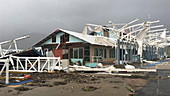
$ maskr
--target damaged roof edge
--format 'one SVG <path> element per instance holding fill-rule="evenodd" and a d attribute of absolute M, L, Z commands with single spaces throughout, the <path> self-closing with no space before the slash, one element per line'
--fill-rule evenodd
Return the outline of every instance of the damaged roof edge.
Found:
<path fill-rule="evenodd" d="M 51 36 L 58 33 L 58 32 L 62 32 L 62 30 L 58 29 L 56 30 L 52 33 L 47 36 L 43 39 L 38 42 L 34 45 L 33 46 L 33 47 L 37 47 L 38 46 L 50 38 L 51 38 Z"/>
<path fill-rule="evenodd" d="M 86 39 L 80 38 L 80 37 L 82 37 L 82 36 L 80 36 L 81 33 L 78 33 L 78 32 L 68 31 L 68 30 L 58 29 L 54 31 L 54 32 L 47 36 L 45 38 L 39 41 L 38 43 L 35 44 L 35 45 L 33 45 L 33 47 L 37 47 L 37 46 L 40 46 L 40 44 L 44 43 L 46 40 L 50 39 L 53 35 L 56 35 L 57 33 L 59 33 L 59 32 L 63 32 L 71 35 L 89 43 L 94 44 L 90 42 L 88 40 L 85 40 Z M 78 36 L 79 35 L 79 36 Z"/>
<path fill-rule="evenodd" d="M 96 38 L 99 36 L 94 36 L 90 35 L 86 34 L 88 35 L 83 35 L 82 33 L 70 31 L 61 29 L 58 29 L 56 30 L 52 33 L 37 43 L 32 47 L 36 47 L 39 46 L 47 40 L 49 39 L 54 35 L 55 35 L 60 32 L 63 32 L 78 38 L 79 39 L 80 39 L 87 42 L 91 44 L 103 46 L 106 45 L 106 44 L 98 43 L 96 42 Z M 108 44 L 110 45 L 107 44 L 107 46 L 114 46 L 111 44 L 112 45 Z M 106 37 L 102 37 L 105 38 L 106 40 Z M 101 37 L 100 35 L 99 37 Z M 109 39 L 108 37 L 107 39 Z"/>

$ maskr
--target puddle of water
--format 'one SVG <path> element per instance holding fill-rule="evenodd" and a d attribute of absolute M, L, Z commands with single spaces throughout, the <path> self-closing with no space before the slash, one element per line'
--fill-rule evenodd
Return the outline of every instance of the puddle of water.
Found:
<path fill-rule="evenodd" d="M 154 80 L 145 85 L 142 89 L 137 91 L 135 96 L 170 96 L 170 79 L 157 79 L 159 80 Z M 158 70 L 158 77 L 165 77 L 170 76 L 170 70 L 166 70 L 160 69 L 162 70 Z"/>

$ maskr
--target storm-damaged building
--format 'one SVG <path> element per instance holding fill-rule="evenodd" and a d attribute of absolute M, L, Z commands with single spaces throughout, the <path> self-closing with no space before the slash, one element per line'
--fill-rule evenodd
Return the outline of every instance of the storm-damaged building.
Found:
<path fill-rule="evenodd" d="M 162 42 L 166 41 L 162 38 L 166 37 L 164 35 L 160 37 L 156 36 L 157 37 L 151 36 L 156 32 L 160 31 L 159 34 L 162 33 L 160 34 L 166 33 L 166 30 L 164 29 L 150 30 L 152 29 L 162 27 L 162 25 L 155 26 L 151 26 L 152 24 L 160 22 L 158 21 L 160 20 L 154 21 L 149 21 L 137 24 L 131 25 L 134 23 L 140 20 L 136 19 L 118 28 L 116 24 L 112 24 L 112 22 L 109 22 L 109 24 L 104 26 L 103 25 L 87 24 L 86 25 L 82 33 L 76 32 L 60 29 L 58 29 L 40 41 L 33 46 L 36 47 L 42 47 L 44 52 L 46 56 L 50 55 L 55 57 L 59 57 L 63 60 L 67 60 L 70 64 L 75 63 L 79 64 L 80 65 L 88 65 L 90 62 L 90 65 L 95 65 L 96 63 L 109 64 L 119 64 L 128 63 L 132 64 L 134 62 L 140 62 L 144 59 L 149 60 L 155 60 L 166 57 L 165 51 L 159 51 L 166 48 L 163 46 L 158 46 L 163 43 L 161 43 L 157 42 L 161 40 Z"/>
<path fill-rule="evenodd" d="M 36 44 L 35 43 L 34 47 L 42 47 L 44 52 L 47 56 L 49 52 L 50 53 L 54 53 L 52 54 L 56 57 L 61 57 L 61 59 L 67 59 L 72 63 L 78 62 L 82 65 L 90 63 L 98 63 L 100 62 L 104 64 L 112 64 L 115 59 L 115 50 L 114 43 L 116 39 L 116 37 L 108 34 L 110 33 L 104 30 L 103 31 L 98 33 L 94 32 L 93 32 L 89 34 L 84 34 L 67 30 L 57 29 L 57 30 L 40 41 Z M 108 38 L 111 37 L 113 38 Z"/>

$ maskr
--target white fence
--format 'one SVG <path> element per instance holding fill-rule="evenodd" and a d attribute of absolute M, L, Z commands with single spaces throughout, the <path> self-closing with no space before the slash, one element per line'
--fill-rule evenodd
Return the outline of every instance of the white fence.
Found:
<path fill-rule="evenodd" d="M 9 60 L 7 59 L 1 59 L 0 62 L 1 64 L 2 62 L 3 66 L 0 72 L 0 77 L 2 74 L 2 73 L 5 69 L 6 67 L 6 76 L 5 74 L 6 78 L 5 81 L 7 85 L 9 82 Z"/>
<path fill-rule="evenodd" d="M 0 71 L 0 76 L 2 76 L 2 73 L 5 71 L 6 72 L 5 75 L 6 76 L 5 81 L 7 85 L 9 82 L 9 72 L 36 72 L 43 72 L 44 70 L 49 71 L 53 71 L 56 67 L 57 66 L 58 66 L 57 69 L 60 70 L 62 69 L 60 57 L 24 57 L 10 56 L 9 59 L 1 59 L 0 62 L 2 67 Z M 11 67 L 12 65 L 12 69 L 10 69 Z"/>
<path fill-rule="evenodd" d="M 44 70 L 49 71 L 53 71 L 56 67 L 57 66 L 58 66 L 58 70 L 61 70 L 62 69 L 61 64 L 61 62 L 60 57 L 24 57 L 10 56 L 10 61 L 12 65 L 13 70 L 10 71 L 25 71 L 26 73 L 26 71 L 30 72 L 28 71 L 35 72 L 43 72 Z"/>

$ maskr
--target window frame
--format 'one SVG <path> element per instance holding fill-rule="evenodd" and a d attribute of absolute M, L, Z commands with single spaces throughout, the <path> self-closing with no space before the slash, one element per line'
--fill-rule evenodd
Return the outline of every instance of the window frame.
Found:
<path fill-rule="evenodd" d="M 115 48 L 111 48 L 110 50 L 109 48 L 109 58 L 115 58 Z M 112 52 L 111 53 L 111 51 L 112 51 Z"/>
<path fill-rule="evenodd" d="M 52 43 L 55 43 L 56 41 L 56 35 L 52 36 Z"/>
<path fill-rule="evenodd" d="M 105 48 L 94 48 L 94 56 L 101 56 L 103 58 L 107 58 L 107 49 Z M 97 52 L 97 53 L 96 54 L 96 52 Z"/>
<path fill-rule="evenodd" d="M 69 41 L 69 34 L 66 34 L 66 33 L 60 36 L 60 43 L 65 43 Z"/>
<path fill-rule="evenodd" d="M 70 50 L 70 55 L 69 55 L 71 59 L 83 59 L 84 57 L 84 48 L 82 47 L 78 47 L 80 48 L 72 48 L 68 49 Z M 75 51 L 77 51 L 77 57 L 75 57 Z M 81 54 L 83 55 L 80 55 L 80 51 L 82 48 L 82 53 Z M 72 49 L 72 53 L 71 51 Z"/>

